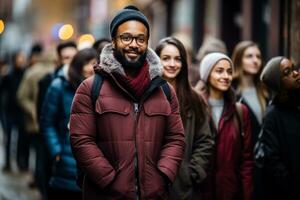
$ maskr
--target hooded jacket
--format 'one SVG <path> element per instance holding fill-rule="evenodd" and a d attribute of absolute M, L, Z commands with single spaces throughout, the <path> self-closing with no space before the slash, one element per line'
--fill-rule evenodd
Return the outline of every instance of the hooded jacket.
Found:
<path fill-rule="evenodd" d="M 114 73 L 125 75 L 124 70 L 119 62 L 114 58 L 112 46 L 110 43 L 102 50 L 100 66 L 94 71 L 100 72 L 104 79 L 100 93 L 95 106 L 92 105 L 91 92 L 93 77 L 86 79 L 79 87 L 75 95 L 71 111 L 70 125 L 71 143 L 75 157 L 85 174 L 83 185 L 83 199 L 163 199 L 168 199 L 169 182 L 173 182 L 182 159 L 184 150 L 184 134 L 182 122 L 179 113 L 178 103 L 175 92 L 171 89 L 171 98 L 170 103 L 160 87 L 164 82 L 160 77 L 162 70 L 159 59 L 151 49 L 147 50 L 146 62 L 148 63 L 151 82 L 149 87 L 138 101 L 125 89 L 115 77 Z"/>
<path fill-rule="evenodd" d="M 70 82 L 67 79 L 66 74 L 64 68 L 58 72 L 58 75 L 51 83 L 46 94 L 44 102 L 41 113 L 40 128 L 45 140 L 46 146 L 51 158 L 52 162 L 52 171 L 49 184 L 52 188 L 68 190 L 73 191 L 80 191 L 79 187 L 76 184 L 76 179 L 77 171 L 76 162 L 72 154 L 70 143 L 68 126 L 72 101 L 75 94 L 75 88 L 72 87 Z M 57 160 L 54 158 L 58 155 L 61 159 Z"/>
<path fill-rule="evenodd" d="M 209 119 L 208 114 L 198 128 L 197 124 L 200 121 L 196 121 L 196 115 L 191 108 L 188 112 L 186 121 L 184 125 L 185 129 L 185 149 L 184 158 L 178 171 L 178 174 L 172 188 L 171 197 L 172 200 L 188 200 L 199 199 L 202 192 L 201 189 L 201 184 L 206 177 L 207 176 L 206 171 L 209 164 L 209 161 L 213 152 L 214 143 L 208 121 Z"/>

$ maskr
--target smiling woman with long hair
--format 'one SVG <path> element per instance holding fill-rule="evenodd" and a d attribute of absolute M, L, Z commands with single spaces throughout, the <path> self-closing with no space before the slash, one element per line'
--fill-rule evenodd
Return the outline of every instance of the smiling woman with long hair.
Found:
<path fill-rule="evenodd" d="M 206 171 L 213 147 L 213 142 L 207 116 L 205 104 L 201 97 L 191 88 L 188 78 L 188 68 L 186 51 L 182 43 L 174 37 L 169 37 L 161 40 L 156 48 L 156 52 L 160 58 L 164 69 L 163 78 L 169 82 L 175 89 L 178 99 L 180 107 L 180 113 L 185 129 L 185 154 L 171 192 L 171 199 L 185 200 L 186 199 L 197 199 L 200 195 L 199 184 L 206 178 Z"/>
<path fill-rule="evenodd" d="M 210 120 L 212 129 L 215 136 L 215 153 L 212 160 L 211 177 L 208 177 L 212 184 L 208 187 L 207 192 L 211 194 L 207 199 L 222 200 L 252 200 L 252 178 L 253 160 L 251 136 L 251 128 L 248 110 L 247 107 L 241 104 L 238 106 L 235 100 L 234 94 L 231 88 L 232 79 L 233 79 L 234 68 L 231 59 L 224 54 L 220 53 L 210 53 L 204 57 L 200 64 L 200 75 L 201 79 L 206 85 L 206 95 L 210 113 L 211 120 Z M 239 108 L 242 112 L 242 117 L 238 110 Z"/>

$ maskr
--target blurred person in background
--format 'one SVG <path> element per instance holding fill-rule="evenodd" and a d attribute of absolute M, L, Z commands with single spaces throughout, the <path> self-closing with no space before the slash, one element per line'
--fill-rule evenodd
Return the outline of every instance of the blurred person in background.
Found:
<path fill-rule="evenodd" d="M 27 60 L 27 65 L 26 69 L 28 69 L 36 63 L 40 61 L 40 58 L 42 53 L 44 49 L 43 45 L 41 43 L 37 42 L 38 43 L 33 44 L 32 48 L 31 48 L 29 56 Z"/>
<path fill-rule="evenodd" d="M 58 75 L 58 73 L 63 66 L 68 65 L 69 65 L 77 51 L 77 46 L 75 42 L 73 41 L 65 41 L 67 42 L 62 42 L 57 45 L 56 51 L 57 55 L 57 59 L 56 68 L 52 71 L 46 74 L 38 83 L 38 87 L 37 108 L 37 117 L 40 124 L 41 111 L 44 99 L 49 86 L 50 86 L 52 80 L 54 80 Z M 51 159 L 49 153 L 46 148 L 46 145 L 43 145 L 44 150 L 40 153 L 45 155 L 41 155 L 41 164 L 44 168 L 44 176 L 43 183 L 41 180 L 42 189 L 43 187 L 42 196 L 44 197 L 48 197 L 47 193 L 48 189 L 47 189 L 51 171 Z M 45 144 L 44 140 L 42 144 Z M 42 139 L 44 139 L 43 136 Z"/>
<path fill-rule="evenodd" d="M 4 94 L 4 92 L 2 92 L 2 83 L 3 77 L 7 75 L 9 71 L 9 68 L 6 60 L 1 58 L 0 59 L 0 95 L 0 120 L 2 131 L 3 131 L 5 120 L 5 113 L 4 111 L 7 98 L 7 94 Z"/>
<path fill-rule="evenodd" d="M 210 174 L 207 179 L 205 192 L 207 193 L 203 199 L 218 200 L 252 200 L 253 185 L 252 180 L 253 159 L 251 133 L 252 135 L 249 112 L 246 106 L 241 104 L 239 109 L 243 112 L 239 113 L 234 94 L 231 85 L 233 79 L 234 69 L 231 59 L 223 53 L 208 53 L 202 60 L 200 64 L 200 76 L 202 81 L 206 84 L 207 92 L 206 96 L 211 118 L 211 125 L 215 139 L 215 151 L 213 156 Z"/>
<path fill-rule="evenodd" d="M 107 38 L 103 38 L 96 40 L 93 45 L 92 47 L 97 51 L 98 58 L 97 59 L 97 63 L 100 63 L 100 55 L 105 45 L 111 43 L 111 40 Z"/>
<path fill-rule="evenodd" d="M 205 56 L 210 53 L 217 52 L 223 53 L 223 54 L 227 55 L 228 51 L 227 50 L 226 44 L 221 40 L 212 36 L 206 36 L 201 46 L 198 51 L 197 55 L 197 59 L 200 63 L 204 56 Z"/>
<path fill-rule="evenodd" d="M 2 78 L 0 87 L 1 97 L 3 103 L 4 124 L 3 123 L 5 150 L 5 161 L 4 166 L 2 170 L 7 172 L 11 171 L 11 158 L 13 157 L 11 154 L 11 140 L 14 129 L 16 131 L 18 136 L 17 147 L 17 164 L 20 171 L 27 171 L 28 167 L 29 149 L 28 144 L 23 145 L 27 137 L 24 132 L 24 125 L 23 112 L 19 105 L 17 101 L 16 95 L 25 71 L 26 61 L 25 55 L 21 51 L 15 52 L 12 57 L 12 66 L 10 72 Z"/>
<path fill-rule="evenodd" d="M 96 50 L 89 48 L 80 51 L 76 54 L 70 64 L 66 64 L 58 73 L 56 78 L 52 82 L 47 92 L 43 106 L 41 116 L 41 124 L 40 122 L 41 131 L 45 139 L 47 149 L 50 154 L 51 160 L 53 162 L 50 163 L 52 171 L 50 176 L 48 196 L 49 194 L 49 200 L 66 199 L 82 199 L 80 189 L 76 184 L 76 177 L 77 173 L 76 162 L 72 154 L 70 143 L 68 123 L 69 125 L 70 112 L 71 104 L 77 88 L 82 80 L 94 74 L 93 66 L 96 64 L 97 58 L 97 54 Z"/>
<path fill-rule="evenodd" d="M 299 66 L 296 67 L 291 60 L 285 57 L 277 56 L 268 61 L 261 75 L 262 82 L 275 93 L 274 97 L 271 104 L 268 108 L 263 125 L 263 131 L 260 140 L 263 145 L 263 166 L 264 178 L 266 178 L 265 187 L 265 200 L 280 200 L 284 199 L 295 200 L 300 200 L 300 146 L 299 144 L 300 138 L 300 71 Z"/>
<path fill-rule="evenodd" d="M 50 84 L 53 79 L 58 75 L 58 71 L 65 65 L 69 65 L 77 51 L 77 46 L 75 42 L 73 41 L 68 41 L 66 42 L 61 42 L 61 43 L 57 45 L 56 51 L 57 55 L 57 63 L 56 67 L 54 71 L 47 74 L 39 81 L 38 86 L 38 102 L 37 106 L 38 118 L 39 118 L 45 95 Z"/>
<path fill-rule="evenodd" d="M 28 69 L 27 69 L 23 77 L 17 92 L 17 96 L 18 102 L 24 112 L 24 116 L 25 130 L 30 141 L 30 145 L 32 145 L 36 153 L 36 157 L 34 173 L 34 181 L 29 184 L 30 187 L 38 186 L 38 189 L 43 193 L 45 189 L 44 183 L 45 175 L 44 169 L 43 162 L 45 151 L 44 153 L 44 148 L 42 136 L 39 132 L 39 127 L 37 115 L 38 84 L 42 77 L 43 77 L 48 73 L 54 70 L 54 62 L 51 57 L 41 52 L 40 51 L 39 57 L 35 56 L 36 62 Z"/>
<path fill-rule="evenodd" d="M 170 199 L 175 200 L 200 199 L 199 188 L 200 184 L 206 177 L 206 170 L 213 151 L 213 141 L 208 121 L 208 115 L 206 105 L 202 99 L 192 88 L 188 79 L 188 70 L 187 55 L 184 46 L 180 41 L 173 37 L 168 37 L 161 40 L 158 44 L 155 50 L 161 60 L 164 69 L 163 78 L 171 84 L 175 90 L 178 98 L 180 109 L 180 113 L 183 123 L 185 131 L 185 150 L 184 157 L 175 180 L 172 187 Z"/>
<path fill-rule="evenodd" d="M 112 43 L 105 46 L 102 51 L 99 66 L 95 67 L 96 75 L 83 81 L 77 90 L 72 104 L 70 122 L 70 134 L 73 153 L 80 168 L 84 172 L 83 191 L 83 199 L 89 200 L 106 199 L 168 199 L 170 185 L 174 180 L 184 153 L 184 132 L 179 110 L 176 94 L 166 81 L 161 78 L 162 68 L 159 58 L 153 50 L 147 47 L 150 34 L 150 27 L 146 16 L 134 6 L 127 6 L 118 12 L 111 22 L 110 31 Z M 92 99 L 92 86 L 96 76 L 103 78 L 102 87 L 99 95 L 94 105 Z M 169 99 L 162 88 L 163 85 L 169 88 Z"/>
<path fill-rule="evenodd" d="M 260 80 L 259 78 L 263 68 L 262 63 L 262 57 L 261 52 L 257 44 L 251 41 L 242 41 L 235 46 L 232 56 L 232 60 L 235 67 L 235 72 L 232 84 L 235 89 L 237 97 L 237 101 L 241 102 L 248 107 L 250 115 L 252 131 L 253 143 L 254 145 L 257 140 L 258 135 L 260 131 L 263 118 L 268 102 L 268 91 Z"/>
<path fill-rule="evenodd" d="M 236 93 L 237 101 L 241 102 L 246 105 L 249 111 L 252 131 L 252 143 L 253 145 L 257 142 L 258 136 L 260 132 L 263 119 L 269 99 L 268 91 L 259 78 L 262 70 L 263 69 L 261 52 L 258 45 L 252 41 L 242 41 L 236 45 L 233 51 L 232 58 L 233 63 L 235 67 L 235 72 L 232 85 L 235 89 Z M 255 166 L 253 171 L 254 191 L 254 200 L 264 200 L 263 194 L 262 173 L 260 169 Z"/>

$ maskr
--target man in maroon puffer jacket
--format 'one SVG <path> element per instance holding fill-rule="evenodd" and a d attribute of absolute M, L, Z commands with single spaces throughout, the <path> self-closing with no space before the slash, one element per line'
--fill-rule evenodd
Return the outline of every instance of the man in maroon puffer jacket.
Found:
<path fill-rule="evenodd" d="M 70 128 L 72 150 L 79 166 L 85 174 L 83 182 L 83 199 L 93 200 L 99 199 L 103 200 L 108 199 L 168 199 L 169 187 L 174 180 L 184 152 L 184 132 L 176 95 L 172 87 L 170 100 L 164 93 L 161 86 L 166 83 L 161 77 L 162 73 L 162 67 L 158 58 L 154 51 L 147 47 L 150 33 L 147 19 L 135 6 L 128 6 L 117 13 L 110 25 L 110 31 L 112 39 L 112 43 L 105 46 L 101 54 L 99 67 L 95 67 L 95 73 L 99 73 L 103 78 L 100 94 L 94 106 L 90 95 L 94 77 L 86 79 L 79 87 L 74 98 L 71 111 Z"/>

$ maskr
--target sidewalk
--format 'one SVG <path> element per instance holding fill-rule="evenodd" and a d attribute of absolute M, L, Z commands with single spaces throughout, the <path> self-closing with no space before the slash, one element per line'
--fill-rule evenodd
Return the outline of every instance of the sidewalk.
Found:
<path fill-rule="evenodd" d="M 28 183 L 32 180 L 32 175 L 29 173 L 22 173 L 18 172 L 16 165 L 14 161 L 14 157 L 12 158 L 14 163 L 12 163 L 12 168 L 13 168 L 12 172 L 7 172 L 3 173 L 2 170 L 4 156 L 3 145 L 3 134 L 1 124 L 0 126 L 0 200 L 39 200 L 40 196 L 39 192 L 35 189 L 31 189 L 28 187 Z"/>

